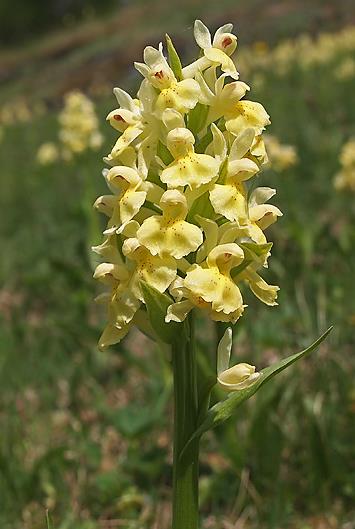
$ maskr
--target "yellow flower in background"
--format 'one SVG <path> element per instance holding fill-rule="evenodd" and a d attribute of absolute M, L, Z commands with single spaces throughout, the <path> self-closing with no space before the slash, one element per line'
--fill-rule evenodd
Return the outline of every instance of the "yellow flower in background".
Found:
<path fill-rule="evenodd" d="M 280 76 L 284 76 L 297 66 L 305 72 L 312 68 L 328 64 L 333 66 L 335 77 L 340 80 L 344 80 L 354 76 L 354 59 L 353 54 L 355 50 L 355 31 L 354 26 L 349 26 L 335 33 L 321 33 L 314 39 L 308 35 L 302 34 L 293 40 L 289 39 L 284 40 L 268 51 L 267 47 L 261 46 L 257 43 L 248 48 L 244 48 L 239 54 L 238 63 L 240 70 L 245 74 L 254 73 L 259 76 L 262 71 L 266 73 L 271 71 Z"/>
<path fill-rule="evenodd" d="M 345 80 L 353 78 L 355 75 L 355 61 L 353 57 L 347 57 L 337 66 L 334 72 L 334 74 L 337 79 L 342 81 Z"/>
<path fill-rule="evenodd" d="M 21 98 L 16 98 L 9 101 L 4 105 L 0 107 L 0 124 L 7 126 L 13 125 L 17 123 L 28 123 L 34 118 L 41 115 L 45 112 L 46 108 L 44 102 L 39 100 L 34 103 L 22 97 Z"/>
<path fill-rule="evenodd" d="M 341 169 L 336 175 L 334 179 L 334 185 L 336 189 L 341 190 L 348 189 L 355 192 L 355 138 L 352 138 L 347 141 L 342 148 L 340 155 L 340 159 Z"/>
<path fill-rule="evenodd" d="M 202 55 L 193 63 L 183 68 L 174 49 L 168 40 L 168 60 L 161 43 L 156 49 L 148 45 L 143 54 L 144 62 L 134 64 L 144 78 L 135 98 L 117 87 L 114 91 L 120 106 L 108 114 L 107 120 L 118 134 L 115 144 L 105 160 L 110 168 L 103 173 L 111 193 L 98 198 L 94 205 L 108 217 L 103 244 L 94 249 L 105 261 L 98 265 L 94 276 L 109 289 L 98 298 L 107 308 L 108 323 L 100 340 L 102 348 L 119 341 L 133 325 L 141 325 L 147 312 L 143 284 L 166 296 L 165 323 L 183 321 L 192 309 L 199 309 L 212 320 L 235 323 L 245 311 L 244 291 L 249 290 L 268 306 L 276 305 L 278 287 L 267 283 L 259 274 L 261 269 L 266 268 L 272 244 L 268 243 L 264 230 L 281 215 L 280 209 L 267 202 L 276 192 L 269 188 L 255 188 L 254 177 L 268 160 L 262 135 L 270 120 L 265 108 L 257 102 L 243 99 L 250 88 L 245 82 L 237 81 L 238 73 L 232 58 L 238 42 L 229 23 L 218 29 L 213 38 L 201 20 L 195 22 L 194 34 Z M 252 366 L 242 364 L 225 375 L 225 383 L 244 388 L 253 378 Z"/>
<path fill-rule="evenodd" d="M 55 142 L 47 142 L 40 146 L 37 153 L 37 162 L 44 165 L 52 163 L 60 158 L 65 161 L 70 161 L 76 155 L 78 155 L 88 149 L 96 150 L 101 147 L 103 140 L 103 136 L 99 130 L 98 123 L 93 102 L 89 98 L 79 91 L 67 93 L 64 99 L 64 107 L 60 113 L 58 119 L 60 126 L 59 135 L 59 141 Z M 44 104 L 38 103 L 34 108 L 35 115 L 39 115 L 45 111 Z"/>
<path fill-rule="evenodd" d="M 39 147 L 37 154 L 37 161 L 42 165 L 49 165 L 53 163 L 58 160 L 59 156 L 59 151 L 57 146 L 52 142 L 46 142 Z"/>
<path fill-rule="evenodd" d="M 207 122 L 208 123 L 215 121 L 219 118 L 230 114 L 234 115 L 235 106 L 250 88 L 245 82 L 237 81 L 226 83 L 227 75 L 220 75 L 217 79 L 216 67 L 212 66 L 203 75 L 197 72 L 196 77 L 200 86 L 200 94 L 199 101 L 209 107 L 209 112 Z"/>
<path fill-rule="evenodd" d="M 94 106 L 90 99 L 82 93 L 78 91 L 67 93 L 64 100 L 64 107 L 59 116 L 60 129 L 59 138 L 63 146 L 63 155 L 66 159 L 70 159 L 75 154 L 79 154 L 89 148 L 96 149 L 102 145 L 103 138 L 98 128 L 98 121 L 95 112 Z"/>
<path fill-rule="evenodd" d="M 298 162 L 298 157 L 296 147 L 292 145 L 281 144 L 279 140 L 275 136 L 268 134 L 264 135 L 264 140 L 269 160 L 269 164 L 275 171 L 280 172 L 285 170 L 297 164 Z"/>

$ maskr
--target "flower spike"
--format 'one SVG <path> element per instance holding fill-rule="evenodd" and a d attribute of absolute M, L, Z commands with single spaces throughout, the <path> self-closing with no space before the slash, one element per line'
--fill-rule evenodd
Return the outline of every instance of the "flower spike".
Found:
<path fill-rule="evenodd" d="M 197 309 L 214 321 L 235 323 L 242 315 L 247 306 L 244 300 L 247 289 L 269 307 L 276 305 L 278 287 L 267 283 L 259 274 L 267 265 L 272 244 L 267 241 L 265 230 L 282 214 L 278 208 L 268 202 L 276 192 L 271 188 L 253 186 L 253 179 L 268 160 L 262 133 L 270 121 L 267 111 L 258 103 L 244 98 L 251 87 L 239 79 L 232 57 L 238 47 L 232 24 L 224 24 L 212 35 L 203 22 L 196 20 L 193 35 L 202 52 L 197 60 L 184 67 L 170 37 L 166 38 L 167 48 L 148 46 L 143 51 L 143 61 L 134 64 L 143 78 L 135 98 L 120 88 L 113 89 L 119 106 L 108 114 L 107 120 L 117 133 L 116 142 L 105 160 L 109 167 L 103 174 L 111 193 L 98 197 L 94 206 L 108 217 L 103 242 L 93 248 L 104 261 L 96 268 L 95 277 L 108 289 L 97 299 L 107 307 L 108 324 L 100 340 L 100 347 L 106 347 L 122 339 L 133 325 L 140 325 L 147 314 L 154 328 L 150 307 L 147 313 L 146 301 L 160 295 L 164 309 L 159 326 L 165 336 L 166 327 L 175 328 L 172 322 L 182 323 L 192 309 Z M 245 384 L 252 372 L 247 363 L 230 369 L 226 367 L 220 377 L 224 384 Z"/>

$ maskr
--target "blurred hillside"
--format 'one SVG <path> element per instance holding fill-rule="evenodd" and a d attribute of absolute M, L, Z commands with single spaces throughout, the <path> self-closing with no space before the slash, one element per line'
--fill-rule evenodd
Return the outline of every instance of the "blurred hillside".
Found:
<path fill-rule="evenodd" d="M 58 28 L 74 26 L 86 19 L 101 15 L 121 3 L 113 0 L 36 0 L 32 1 L 24 0 L 19 0 L 16 4 L 16 10 L 11 0 L 3 0 L 0 4 L 0 44 L 7 47 L 14 45 L 23 45 L 30 39 L 38 38 L 38 36 L 47 33 L 51 30 Z"/>
<path fill-rule="evenodd" d="M 308 0 L 267 2 L 263 0 L 222 0 L 218 2 L 205 2 L 201 0 L 173 0 L 169 2 L 158 0 L 134 0 L 121 4 L 107 14 L 102 14 L 113 2 L 85 2 L 85 10 L 80 0 L 61 2 L 53 0 L 51 2 L 22 0 L 22 4 L 14 11 L 9 0 L 2 0 L 0 10 L 0 33 L 5 43 L 12 45 L 0 52 L 0 104 L 13 97 L 23 95 L 32 98 L 56 99 L 72 88 L 79 88 L 96 95 L 111 85 L 129 86 L 136 74 L 132 67 L 133 60 L 138 60 L 145 45 L 149 43 L 155 45 L 162 39 L 162 31 L 170 33 L 180 50 L 183 60 L 193 55 L 191 27 L 195 18 L 201 18 L 213 29 L 228 20 L 232 20 L 242 46 L 258 41 L 266 41 L 272 45 L 284 38 L 291 38 L 303 32 L 315 35 L 323 31 L 334 31 L 355 21 L 355 8 L 352 0 Z M 57 29 L 53 32 L 47 32 L 51 25 L 45 25 L 48 18 L 52 17 Z M 37 32 L 46 33 L 38 39 Z M 17 9 L 21 10 L 21 17 L 17 17 Z M 24 32 L 22 26 L 28 27 L 30 31 Z M 101 13 L 101 17 L 96 16 L 97 10 Z"/>

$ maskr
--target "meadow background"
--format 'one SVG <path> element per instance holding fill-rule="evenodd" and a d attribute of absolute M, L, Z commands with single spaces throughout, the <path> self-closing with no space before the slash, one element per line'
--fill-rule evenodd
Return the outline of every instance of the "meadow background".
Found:
<path fill-rule="evenodd" d="M 232 21 L 240 43 L 235 59 L 242 80 L 253 87 L 249 98 L 262 102 L 271 116 L 270 133 L 297 150 L 298 164 L 283 170 L 268 169 L 260 177 L 260 183 L 278 189 L 274 202 L 285 213 L 268 236 L 274 243 L 267 280 L 280 286 L 279 307 L 269 308 L 247 297 L 248 309 L 238 325 L 236 355 L 261 367 L 308 344 L 332 323 L 335 331 L 317 353 L 274 381 L 241 409 L 238 425 L 232 420 L 204 438 L 201 463 L 201 505 L 206 529 L 355 529 L 355 439 L 354 334 L 355 326 L 354 191 L 334 189 L 334 177 L 340 169 L 339 154 L 344 143 L 355 134 L 355 4 L 350 0 L 265 0 L 95 1 L 23 0 L 15 3 L 5 0 L 0 3 L 0 388 L 0 529 L 45 529 L 45 511 L 49 508 L 55 529 L 168 529 L 171 468 L 171 418 L 172 382 L 168 357 L 137 332 L 106 353 L 98 352 L 96 344 L 103 325 L 103 316 L 92 302 L 98 289 L 91 277 L 95 259 L 89 248 L 100 241 L 101 220 L 91 206 L 97 196 L 105 192 L 102 157 L 109 152 L 115 136 L 104 118 L 116 105 L 112 91 L 113 85 L 135 91 L 139 78 L 131 63 L 140 59 L 144 45 L 156 45 L 168 31 L 186 63 L 195 56 L 191 24 L 199 17 L 212 29 Z M 58 142 L 58 114 L 63 106 L 63 96 L 77 88 L 93 99 L 104 144 L 68 159 L 40 165 L 37 151 L 44 142 Z M 199 348 L 214 348 L 215 329 L 200 321 Z"/>

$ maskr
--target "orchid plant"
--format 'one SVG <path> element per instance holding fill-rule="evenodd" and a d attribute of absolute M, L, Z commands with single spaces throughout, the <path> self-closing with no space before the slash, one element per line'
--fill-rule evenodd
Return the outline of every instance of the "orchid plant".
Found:
<path fill-rule="evenodd" d="M 207 27 L 198 19 L 194 26 L 195 41 L 200 48 L 199 58 L 184 68 L 170 38 L 166 37 L 167 59 L 162 45 L 144 48 L 144 62 L 134 64 L 143 77 L 136 99 L 118 87 L 114 89 L 119 107 L 108 114 L 107 120 L 120 135 L 105 161 L 108 167 L 103 174 L 111 193 L 97 199 L 94 206 L 108 217 L 102 244 L 92 249 L 103 259 L 93 275 L 108 288 L 96 298 L 107 308 L 107 324 L 99 341 L 99 348 L 104 349 L 122 340 L 134 325 L 156 341 L 170 345 L 174 384 L 174 443 L 172 528 L 177 529 L 197 529 L 199 521 L 198 500 L 198 471 L 199 441 L 203 433 L 228 419 L 240 404 L 249 398 L 274 375 L 314 349 L 325 337 L 329 330 L 307 349 L 260 371 L 245 361 L 230 367 L 233 327 L 246 309 L 242 293 L 246 287 L 266 305 L 275 307 L 279 286 L 267 284 L 261 274 L 268 266 L 272 243 L 267 240 L 265 230 L 283 214 L 268 201 L 277 193 L 273 188 L 255 186 L 256 176 L 268 159 L 262 134 L 271 119 L 262 105 L 245 97 L 250 87 L 238 79 L 238 72 L 231 57 L 236 50 L 237 40 L 231 23 L 220 27 L 212 37 Z M 197 375 L 194 329 L 197 311 L 226 327 L 216 352 L 215 375 L 211 381 Z M 209 404 L 210 393 L 215 383 L 226 392 L 226 398 L 213 406 Z"/>

